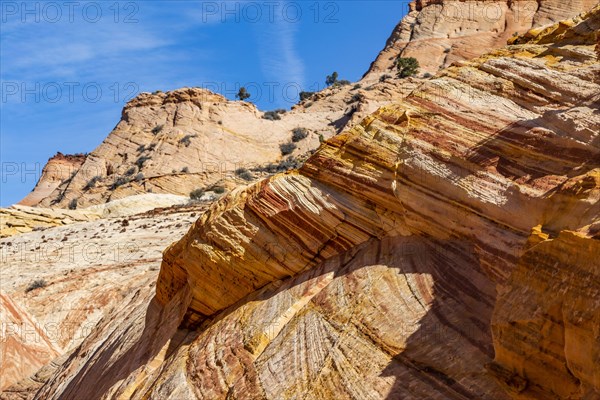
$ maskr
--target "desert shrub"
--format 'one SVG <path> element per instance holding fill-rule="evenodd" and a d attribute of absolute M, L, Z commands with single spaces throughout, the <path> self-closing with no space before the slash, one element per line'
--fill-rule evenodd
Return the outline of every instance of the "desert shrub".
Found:
<path fill-rule="evenodd" d="M 239 174 L 239 177 L 246 181 L 251 181 L 255 178 L 254 177 L 249 171 L 241 174 Z"/>
<path fill-rule="evenodd" d="M 181 139 L 179 141 L 180 144 L 184 144 L 188 148 L 191 143 L 191 139 L 198 136 L 195 134 L 191 135 L 187 135 L 185 136 Z"/>
<path fill-rule="evenodd" d="M 196 189 L 191 192 L 190 193 L 190 199 L 195 200 L 200 200 L 204 194 L 205 193 L 203 189 Z"/>
<path fill-rule="evenodd" d="M 211 189 L 212 191 L 218 194 L 223 194 L 225 192 L 225 188 L 222 186 L 217 186 L 219 185 L 211 187 Z"/>
<path fill-rule="evenodd" d="M 443 52 L 447 54 L 451 52 L 451 48 L 446 48 L 443 50 L 445 51 Z"/>
<path fill-rule="evenodd" d="M 268 111 L 263 114 L 262 118 L 265 119 L 273 121 L 274 120 L 279 120 L 281 119 L 280 114 L 285 114 L 287 110 L 281 109 L 275 109 L 277 110 Z"/>
<path fill-rule="evenodd" d="M 306 100 L 310 98 L 314 95 L 315 92 L 303 91 L 302 90 L 299 94 L 300 101 L 302 101 Z"/>
<path fill-rule="evenodd" d="M 335 86 L 344 86 L 349 85 L 352 83 L 348 80 L 341 80 L 337 81 L 334 85 Z"/>
<path fill-rule="evenodd" d="M 144 180 L 144 175 L 143 173 L 139 173 L 135 176 L 134 180 L 137 182 L 140 182 Z"/>
<path fill-rule="evenodd" d="M 153 143 L 149 145 L 146 149 L 146 151 L 152 151 L 156 148 L 157 144 L 155 143 Z"/>
<path fill-rule="evenodd" d="M 279 113 L 272 111 L 267 111 L 263 116 L 264 119 L 271 120 L 271 121 L 275 120 L 279 120 L 281 119 L 281 115 L 280 117 Z"/>
<path fill-rule="evenodd" d="M 182 173 L 189 173 L 189 169 L 186 165 L 186 167 L 183 167 L 181 170 Z"/>
<path fill-rule="evenodd" d="M 277 171 L 281 172 L 296 168 L 298 168 L 301 166 L 301 162 L 296 159 L 296 158 L 292 157 L 288 157 L 288 158 L 280 162 L 277 166 Z"/>
<path fill-rule="evenodd" d="M 43 279 L 37 279 L 29 284 L 25 290 L 25 293 L 27 293 L 33 290 L 38 288 L 42 288 L 47 286 L 47 282 Z"/>
<path fill-rule="evenodd" d="M 330 86 L 335 84 L 338 80 L 339 75 L 338 72 L 334 72 L 330 75 L 326 76 L 326 78 L 325 82 L 327 86 Z"/>
<path fill-rule="evenodd" d="M 278 165 L 273 163 L 270 163 L 261 168 L 258 169 L 261 171 L 263 171 L 269 173 L 273 173 L 277 172 L 278 168 Z"/>
<path fill-rule="evenodd" d="M 156 95 L 160 93 L 163 93 L 163 91 L 159 90 L 157 90 L 151 93 L 154 95 Z"/>
<path fill-rule="evenodd" d="M 244 101 L 252 96 L 248 93 L 246 88 L 245 87 L 241 87 L 236 95 L 236 98 L 240 99 L 238 100 Z"/>
<path fill-rule="evenodd" d="M 359 93 L 355 93 L 351 98 L 348 103 L 351 103 L 363 101 L 365 98 L 365 96 L 363 94 Z"/>
<path fill-rule="evenodd" d="M 162 131 L 163 129 L 163 125 L 161 124 L 162 125 L 158 125 L 154 127 L 151 131 L 154 135 L 156 135 Z"/>
<path fill-rule="evenodd" d="M 379 79 L 379 82 L 383 82 L 387 81 L 387 80 L 392 78 L 392 76 L 388 74 L 386 74 L 382 75 Z"/>
<path fill-rule="evenodd" d="M 269 111 L 264 113 L 262 118 L 265 119 L 273 121 L 276 120 L 280 120 L 281 118 L 278 113 L 271 111 Z"/>
<path fill-rule="evenodd" d="M 291 143 L 285 143 L 280 145 L 280 150 L 282 155 L 288 155 L 292 153 L 296 148 L 297 147 L 295 143 L 289 142 Z"/>
<path fill-rule="evenodd" d="M 356 90 L 361 88 L 363 86 L 360 84 L 355 84 L 352 89 L 352 90 Z"/>
<path fill-rule="evenodd" d="M 323 134 L 319 134 L 319 142 L 322 143 L 325 141 Z"/>
<path fill-rule="evenodd" d="M 404 58 L 399 56 L 396 61 L 396 65 L 398 70 L 398 77 L 403 78 L 409 77 L 417 74 L 419 69 L 419 64 L 417 59 L 413 57 Z"/>
<path fill-rule="evenodd" d="M 77 199 L 72 199 L 69 203 L 68 207 L 70 210 L 74 210 L 76 209 L 78 204 Z"/>
<path fill-rule="evenodd" d="M 114 190 L 119 187 L 128 183 L 129 181 L 127 178 L 123 177 L 117 177 L 113 182 L 110 188 L 112 190 Z"/>
<path fill-rule="evenodd" d="M 135 166 L 133 166 L 129 168 L 125 173 L 126 176 L 130 176 L 135 174 L 137 170 Z"/>
<path fill-rule="evenodd" d="M 99 176 L 94 176 L 87 182 L 84 188 L 84 190 L 88 190 L 94 187 L 102 178 Z"/>
<path fill-rule="evenodd" d="M 276 164 L 272 163 L 267 164 L 263 167 L 256 168 L 256 170 L 266 172 L 271 174 L 279 172 L 283 172 L 293 168 L 297 168 L 301 166 L 301 162 L 292 156 L 291 156 L 286 159 Z"/>
<path fill-rule="evenodd" d="M 236 175 L 241 178 L 247 181 L 250 181 L 254 179 L 254 176 L 245 168 L 238 168 L 235 172 Z"/>
<path fill-rule="evenodd" d="M 138 146 L 137 151 L 139 153 L 141 153 L 145 151 L 145 146 L 146 145 L 142 144 Z"/>
<path fill-rule="evenodd" d="M 298 142 L 304 139 L 308 136 L 308 130 L 305 128 L 295 128 L 292 132 L 292 142 Z"/>
<path fill-rule="evenodd" d="M 135 163 L 140 170 L 143 166 L 144 166 L 145 162 L 151 159 L 150 157 L 146 156 L 142 156 L 138 158 Z"/>
<path fill-rule="evenodd" d="M 431 73 L 427 72 L 423 74 L 423 77 L 426 78 L 431 78 L 433 75 Z"/>

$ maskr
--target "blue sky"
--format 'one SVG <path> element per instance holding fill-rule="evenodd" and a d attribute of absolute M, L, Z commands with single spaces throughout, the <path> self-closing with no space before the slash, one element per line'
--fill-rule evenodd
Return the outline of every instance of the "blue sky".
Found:
<path fill-rule="evenodd" d="M 406 2 L 386 1 L 172 1 L 79 1 L 70 3 L 61 1 L 15 2 L 3 0 L 0 4 L 0 97 L 0 154 L 2 161 L 0 205 L 7 206 L 24 197 L 34 186 L 47 159 L 59 151 L 65 153 L 90 152 L 102 142 L 119 120 L 124 103 L 139 92 L 161 90 L 165 91 L 187 86 L 208 87 L 232 99 L 240 86 L 247 86 L 260 109 L 289 108 L 297 99 L 298 90 L 320 90 L 324 85 L 325 76 L 336 70 L 342 79 L 358 80 L 382 48 L 386 40 L 407 9 Z"/>

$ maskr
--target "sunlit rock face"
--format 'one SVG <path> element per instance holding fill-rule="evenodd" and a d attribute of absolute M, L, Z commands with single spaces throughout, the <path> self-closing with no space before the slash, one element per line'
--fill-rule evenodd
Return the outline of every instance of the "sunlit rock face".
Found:
<path fill-rule="evenodd" d="M 28 206 L 33 206 L 38 204 L 46 197 L 50 196 L 55 189 L 62 183 L 69 180 L 74 173 L 80 168 L 85 161 L 86 156 L 82 154 L 72 155 L 66 155 L 58 152 L 55 156 L 51 157 L 41 172 L 40 178 L 34 189 L 24 198 L 18 204 Z"/>
<path fill-rule="evenodd" d="M 416 82 L 393 79 L 380 83 L 378 79 L 354 84 L 332 86 L 295 105 L 289 111 L 278 114 L 275 120 L 265 118 L 265 113 L 249 102 L 231 101 L 222 96 L 200 88 L 183 88 L 168 92 L 142 93 L 125 105 L 121 119 L 114 129 L 96 149 L 78 160 L 78 166 L 53 159 L 49 161 L 34 191 L 20 202 L 27 205 L 64 208 L 72 207 L 74 200 L 78 209 L 149 192 L 188 196 L 192 190 L 217 185 L 231 187 L 264 177 L 266 171 L 290 169 L 286 166 L 301 162 L 326 139 L 359 122 L 382 105 L 399 100 L 406 95 L 416 86 Z M 307 136 L 293 142 L 293 130 L 301 127 Z M 236 171 L 251 170 L 252 178 L 240 179 Z M 280 146 L 292 143 L 294 148 L 284 154 Z"/>
<path fill-rule="evenodd" d="M 409 4 L 409 12 L 398 25 L 390 37 L 384 49 L 372 65 L 367 75 L 377 75 L 393 72 L 395 59 L 399 56 L 418 58 L 422 72 L 436 73 L 440 69 L 449 66 L 453 63 L 479 56 L 492 49 L 504 46 L 508 40 L 533 28 L 537 28 L 572 18 L 598 4 L 597 0 L 575 0 L 569 1 L 547 0 L 525 0 L 519 1 L 497 0 L 464 1 L 454 0 L 438 0 L 434 1 L 414 1 Z"/>
<path fill-rule="evenodd" d="M 225 399 L 238 398 L 340 399 L 596 398 L 600 390 L 598 361 L 600 297 L 598 243 L 600 228 L 599 65 L 595 49 L 600 21 L 600 7 L 584 16 L 520 36 L 512 45 L 442 71 L 401 102 L 380 109 L 353 128 L 327 141 L 299 170 L 275 176 L 225 196 L 198 219 L 183 238 L 165 250 L 154 298 L 151 291 L 139 292 L 103 321 L 36 394 L 41 398 Z"/>

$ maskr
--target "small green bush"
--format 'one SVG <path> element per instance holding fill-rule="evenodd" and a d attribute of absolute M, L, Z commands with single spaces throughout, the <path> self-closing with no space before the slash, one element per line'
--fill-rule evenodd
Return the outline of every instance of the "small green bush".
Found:
<path fill-rule="evenodd" d="M 191 192 L 190 193 L 190 199 L 195 200 L 200 200 L 204 194 L 205 193 L 203 189 L 196 189 Z"/>
<path fill-rule="evenodd" d="M 129 183 L 129 180 L 127 178 L 123 177 L 117 177 L 113 182 L 110 188 L 112 190 L 114 190 L 119 187 L 128 183 Z"/>
<path fill-rule="evenodd" d="M 296 158 L 290 156 L 285 160 L 281 161 L 277 166 L 277 170 L 280 172 L 286 171 L 291 169 L 298 168 L 301 166 L 301 162 L 296 159 Z"/>
<path fill-rule="evenodd" d="M 210 189 L 214 192 L 218 194 L 223 194 L 225 192 L 225 188 L 222 186 L 214 186 Z"/>
<path fill-rule="evenodd" d="M 310 98 L 314 95 L 315 92 L 303 91 L 299 93 L 300 102 L 306 100 Z"/>
<path fill-rule="evenodd" d="M 250 172 L 247 172 L 240 174 L 239 177 L 246 181 L 251 181 L 255 178 L 254 177 Z"/>
<path fill-rule="evenodd" d="M 42 288 L 47 286 L 47 282 L 43 279 L 37 279 L 29 284 L 25 290 L 25 293 L 27 293 L 38 288 Z"/>
<path fill-rule="evenodd" d="M 250 181 L 254 179 L 254 176 L 245 168 L 238 168 L 235 172 L 236 175 L 243 179 L 247 181 Z"/>
<path fill-rule="evenodd" d="M 134 178 L 136 182 L 140 182 L 144 180 L 144 175 L 143 173 L 139 173 L 134 177 L 136 178 Z"/>
<path fill-rule="evenodd" d="M 348 103 L 360 102 L 364 100 L 365 98 L 365 96 L 363 94 L 359 93 L 355 93 L 351 98 Z"/>
<path fill-rule="evenodd" d="M 186 165 L 186 167 L 183 167 L 181 170 L 182 173 L 189 173 L 189 169 Z"/>
<path fill-rule="evenodd" d="M 419 64 L 417 59 L 413 57 L 404 58 L 399 56 L 396 61 L 398 72 L 398 77 L 403 78 L 413 76 L 417 74 L 419 70 Z"/>
<path fill-rule="evenodd" d="M 77 199 L 72 199 L 69 204 L 68 207 L 70 210 L 74 210 L 77 209 L 77 205 L 78 205 Z"/>
<path fill-rule="evenodd" d="M 146 145 L 142 144 L 138 146 L 137 151 L 139 153 L 141 153 L 145 151 L 145 146 Z"/>
<path fill-rule="evenodd" d="M 339 76 L 338 72 L 334 72 L 330 75 L 326 76 L 325 84 L 328 86 L 334 85 L 337 81 Z"/>
<path fill-rule="evenodd" d="M 297 147 L 298 146 L 294 143 L 290 143 L 292 142 L 288 143 L 285 143 L 280 145 L 281 154 L 284 155 L 288 155 L 292 153 Z"/>
<path fill-rule="evenodd" d="M 248 93 L 246 88 L 245 87 L 241 87 L 235 97 L 242 101 L 244 101 L 252 96 Z"/>
<path fill-rule="evenodd" d="M 292 142 L 298 142 L 304 139 L 308 136 L 308 130 L 305 128 L 295 128 L 292 132 Z"/>
<path fill-rule="evenodd" d="M 99 176 L 94 176 L 87 182 L 84 188 L 84 190 L 88 190 L 94 187 L 102 178 Z"/>
<path fill-rule="evenodd" d="M 151 132 L 155 135 L 156 135 L 162 131 L 163 129 L 163 125 L 161 124 L 162 125 L 158 125 L 153 128 Z"/>
<path fill-rule="evenodd" d="M 274 120 L 279 120 L 281 119 L 280 114 L 285 114 L 287 110 L 281 109 L 275 109 L 277 110 L 268 111 L 263 114 L 262 118 L 265 119 L 273 121 Z"/>
<path fill-rule="evenodd" d="M 125 173 L 126 176 L 130 176 L 135 174 L 137 170 L 135 166 L 133 166 L 129 168 Z"/>
<path fill-rule="evenodd" d="M 191 139 L 198 136 L 195 134 L 190 134 L 192 135 L 187 135 L 185 136 L 181 139 L 179 141 L 180 144 L 184 144 L 186 146 L 184 147 L 189 147 L 189 146 L 191 143 Z"/>
<path fill-rule="evenodd" d="M 355 84 L 352 89 L 352 90 L 356 90 L 361 88 L 363 86 L 360 84 Z"/>
<path fill-rule="evenodd" d="M 378 81 L 382 83 L 388 80 L 389 79 L 394 78 L 390 75 L 388 74 L 384 74 L 386 75 L 382 75 L 379 79 L 380 80 Z"/>
<path fill-rule="evenodd" d="M 142 156 L 138 158 L 135 163 L 139 169 L 143 168 L 144 165 L 146 161 L 150 160 L 151 158 L 147 156 Z"/>

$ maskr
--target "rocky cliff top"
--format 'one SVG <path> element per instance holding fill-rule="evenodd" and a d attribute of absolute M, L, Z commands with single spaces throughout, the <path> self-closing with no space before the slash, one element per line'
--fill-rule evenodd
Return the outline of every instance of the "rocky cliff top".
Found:
<path fill-rule="evenodd" d="M 547 0 L 525 0 L 521 1 L 501 0 L 468 1 L 454 0 L 437 0 L 433 1 L 414 1 L 409 4 L 409 12 L 398 25 L 388 40 L 385 47 L 371 66 L 365 77 L 374 78 L 394 70 L 396 57 L 414 57 L 418 59 L 424 73 L 436 73 L 439 69 L 450 66 L 452 63 L 477 57 L 491 49 L 503 46 L 508 40 L 533 28 L 544 26 L 572 18 L 598 4 L 598 0 L 573 0 L 569 1 Z"/>

